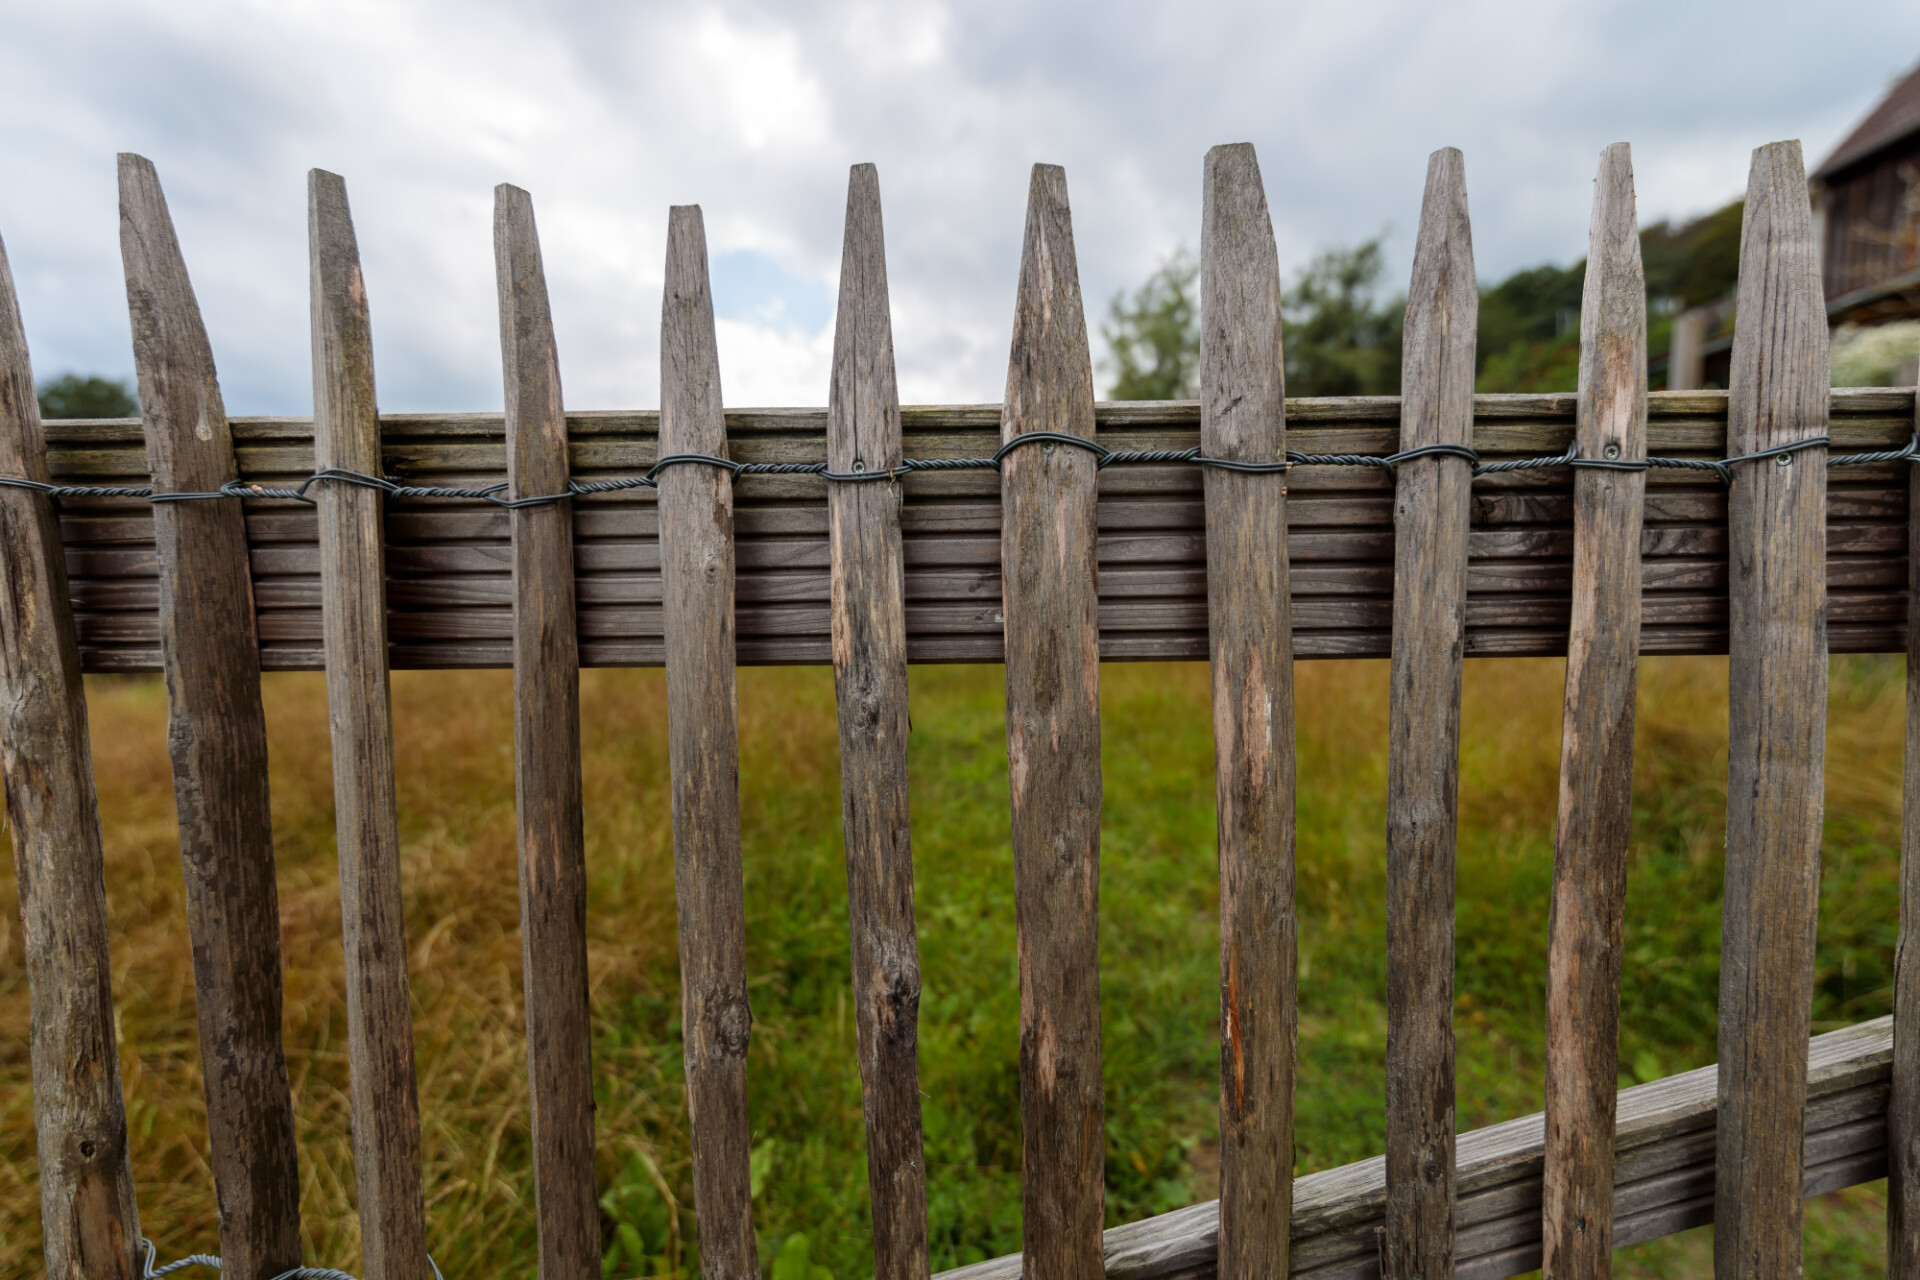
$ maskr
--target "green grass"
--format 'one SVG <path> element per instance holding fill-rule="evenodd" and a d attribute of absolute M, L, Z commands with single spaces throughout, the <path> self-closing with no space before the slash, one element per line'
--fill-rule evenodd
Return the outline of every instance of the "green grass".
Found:
<path fill-rule="evenodd" d="M 432 1248 L 450 1275 L 530 1274 L 535 1263 L 512 839 L 510 682 L 504 673 L 404 673 L 396 678 L 405 856 Z M 754 1033 L 749 1063 L 756 1226 L 773 1280 L 871 1274 L 830 672 L 812 669 L 742 672 L 742 797 Z M 1100 892 L 1109 1223 L 1118 1223 L 1212 1196 L 1216 1177 L 1217 939 L 1211 743 L 1203 665 L 1111 665 L 1102 669 L 1105 794 Z M 1017 993 L 1001 672 L 995 668 L 914 668 L 911 764 L 922 973 L 921 1072 L 935 1269 L 1019 1247 Z M 662 685 L 658 671 L 587 672 L 583 693 L 596 1074 L 606 1276 L 694 1274 L 697 1258 L 681 1076 Z M 1380 1150 L 1384 1005 L 1385 663 L 1341 662 L 1298 666 L 1300 1033 L 1298 1172 L 1327 1168 Z M 1538 1109 L 1561 667 L 1557 661 L 1468 663 L 1461 772 L 1458 941 L 1459 1118 L 1463 1129 Z M 165 758 L 163 694 L 151 680 L 90 685 L 116 933 L 115 982 L 144 1224 L 168 1257 L 216 1245 Z M 1725 662 L 1664 659 L 1643 667 L 1622 1034 L 1623 1085 L 1713 1061 L 1725 765 Z M 317 676 L 267 680 L 288 985 L 287 1036 L 303 1145 L 303 1213 L 310 1262 L 356 1268 L 324 697 Z M 1816 1030 L 1887 1012 L 1896 903 L 1903 667 L 1890 659 L 1835 660 Z M 38 1240 L 19 937 L 0 948 L 0 1239 Z M 1817 1201 L 1809 1211 L 1807 1270 L 1826 1277 L 1878 1274 L 1885 1194 L 1867 1187 Z M 1709 1274 L 1704 1231 L 1620 1252 L 1616 1274 L 1647 1277 Z M 35 1274 L 33 1251 L 0 1257 L 0 1277 Z"/>

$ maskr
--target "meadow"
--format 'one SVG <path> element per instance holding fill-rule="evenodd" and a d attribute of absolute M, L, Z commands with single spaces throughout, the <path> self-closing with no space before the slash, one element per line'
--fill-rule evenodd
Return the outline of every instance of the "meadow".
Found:
<path fill-rule="evenodd" d="M 511 678 L 507 672 L 401 673 L 393 679 L 430 1244 L 449 1280 L 535 1273 L 513 825 Z M 859 1085 L 854 1060 L 832 678 L 823 668 L 741 672 L 742 791 L 753 1031 L 750 1065 L 754 1198 L 763 1262 L 775 1280 L 870 1276 Z M 1206 667 L 1111 664 L 1102 669 L 1105 787 L 1101 888 L 1109 1223 L 1209 1198 L 1216 1187 L 1217 903 Z M 922 963 L 921 1072 L 935 1269 L 1019 1248 L 1017 1000 L 1001 671 L 989 666 L 912 670 L 914 842 Z M 606 1277 L 698 1274 L 680 1056 L 663 679 L 651 670 L 586 672 L 582 681 L 598 1145 Z M 1382 1145 L 1386 667 L 1382 661 L 1298 665 L 1300 993 L 1299 1173 L 1372 1155 Z M 165 1258 L 217 1248 L 161 687 L 153 677 L 96 677 L 88 685 L 115 941 L 112 977 L 142 1224 Z M 1538 1109 L 1562 663 L 1515 659 L 1467 663 L 1462 764 L 1458 937 L 1459 1122 L 1465 1129 Z M 1725 661 L 1649 658 L 1642 667 L 1623 1017 L 1623 1085 L 1713 1061 L 1725 786 Z M 286 979 L 285 1035 L 301 1143 L 303 1229 L 308 1263 L 355 1269 L 359 1263 L 348 1119 L 344 1008 L 324 684 L 317 673 L 265 678 Z M 1895 932 L 1904 666 L 1895 658 L 1834 659 L 1815 1030 L 1887 1013 Z M 22 946 L 12 876 L 0 882 L 0 1279 L 41 1273 Z M 1806 1271 L 1831 1278 L 1882 1272 L 1884 1189 L 1873 1185 L 1824 1197 L 1810 1205 Z M 1710 1237 L 1705 1229 L 1618 1253 L 1615 1273 L 1633 1278 L 1710 1275 Z"/>

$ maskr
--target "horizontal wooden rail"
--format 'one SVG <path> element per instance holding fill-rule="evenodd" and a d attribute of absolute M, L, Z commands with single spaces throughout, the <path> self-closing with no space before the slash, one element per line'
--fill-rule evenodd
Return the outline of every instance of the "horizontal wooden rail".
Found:
<path fill-rule="evenodd" d="M 1718 1078 L 1714 1065 L 1621 1091 L 1616 1131 L 1614 1244 L 1622 1247 L 1713 1221 Z M 1539 1268 L 1541 1256 L 1541 1182 L 1544 1118 L 1538 1113 L 1460 1135 L 1457 1143 L 1456 1280 L 1497 1280 Z M 1809 1043 L 1804 1191 L 1809 1196 L 1883 1177 L 1886 1171 L 1886 1102 L 1891 1074 L 1892 1018 L 1885 1017 L 1813 1038 Z M 1384 1222 L 1386 1195 L 1383 1156 L 1295 1179 L 1291 1276 L 1321 1280 L 1374 1280 L 1379 1274 L 1378 1232 Z M 1104 1232 L 1106 1280 L 1210 1280 L 1214 1275 L 1219 1202 L 1208 1202 Z M 1017 1280 L 1021 1259 L 1010 1256 L 943 1273 L 935 1280 Z"/>
<path fill-rule="evenodd" d="M 1100 473 L 1101 656 L 1110 659 L 1205 659 L 1207 652 L 1205 537 L 1201 468 L 1132 466 Z M 393 666 L 417 668 L 509 666 L 513 647 L 509 513 L 478 504 L 388 500 L 386 523 Z M 1303 467 L 1287 478 L 1295 655 L 1302 657 L 1386 656 L 1391 629 L 1393 550 L 1391 481 L 1375 468 Z M 1478 477 L 1473 484 L 1466 641 L 1470 655 L 1564 653 L 1572 580 L 1572 476 L 1562 468 Z M 999 476 L 980 471 L 916 474 L 906 479 L 902 519 L 909 657 L 913 662 L 1001 661 Z M 745 664 L 827 664 L 832 658 L 826 485 L 816 477 L 746 476 L 737 482 L 739 658 Z M 1727 644 L 1726 492 L 1710 474 L 1655 470 L 1646 488 L 1643 652 L 1724 653 Z M 60 504 L 77 630 L 88 671 L 158 670 L 157 575 L 150 508 L 138 501 L 67 499 Z M 1833 651 L 1901 651 L 1906 639 L 1907 462 L 1836 470 L 1828 498 L 1829 621 Z M 586 666 L 657 665 L 662 661 L 660 573 L 654 496 L 645 492 L 574 499 L 581 659 Z M 247 520 L 264 668 L 321 668 L 318 536 L 312 509 L 288 502 L 249 502 Z M 383 458 L 389 474 L 433 484 L 499 480 L 506 472 L 502 416 L 493 413 L 383 416 Z M 1306 452 L 1390 453 L 1398 444 L 1397 397 L 1289 400 L 1288 447 Z M 1562 452 L 1573 437 L 1575 395 L 1478 395 L 1473 443 L 1488 459 Z M 147 475 L 138 420 L 48 422 L 51 473 L 62 483 L 145 483 Z M 568 413 L 573 475 L 582 480 L 641 471 L 657 456 L 657 412 Z M 826 456 L 824 408 L 728 411 L 728 448 L 739 461 L 818 461 Z M 1654 392 L 1649 399 L 1648 452 L 1718 457 L 1725 451 L 1725 392 Z M 1830 426 L 1836 452 L 1903 446 L 1914 430 L 1913 389 L 1834 390 Z M 906 457 L 979 456 L 998 446 L 1001 405 L 903 408 Z M 232 422 L 242 477 L 274 484 L 309 474 L 313 463 L 308 419 L 243 417 Z M 1197 402 L 1102 403 L 1097 435 L 1108 448 L 1191 448 L 1200 438 Z"/>

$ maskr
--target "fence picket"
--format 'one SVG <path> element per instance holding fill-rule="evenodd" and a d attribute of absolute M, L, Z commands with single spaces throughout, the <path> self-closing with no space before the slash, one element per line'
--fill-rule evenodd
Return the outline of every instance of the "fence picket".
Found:
<path fill-rule="evenodd" d="M 1825 616 L 1826 454 L 1818 448 L 1737 464 L 1729 497 L 1730 697 L 1729 775 L 1720 1011 L 1715 1273 L 1722 1280 L 1800 1275 L 1803 1140 L 1822 820 L 1827 658 Z M 1728 455 L 1765 449 L 1826 434 L 1829 393 L 1827 317 L 1799 142 L 1781 142 L 1755 150 L 1745 208 L 1729 406 Z"/>
<path fill-rule="evenodd" d="M 668 467 L 658 478 L 676 890 L 683 997 L 683 1028 L 701 1264 L 705 1280 L 755 1280 L 759 1273 L 750 1202 L 749 1140 L 745 1069 L 751 1026 L 744 957 L 744 894 L 739 822 L 732 476 L 707 463 Z M 699 206 L 676 206 L 670 214 L 661 335 L 660 454 L 724 455 L 726 441 L 703 221 Z"/>
<path fill-rule="evenodd" d="M 1071 444 L 1048 442 L 1013 449 L 1001 465 L 1002 559 L 1011 804 L 1021 1006 L 1020 1048 L 1025 1274 L 1052 1280 L 1100 1280 L 1104 1207 L 1104 1149 L 1097 927 L 1099 828 L 1102 795 L 1098 690 L 1096 456 Z M 1003 443 L 1035 431 L 1092 440 L 1095 434 L 1091 368 L 1064 169 L 1036 164 L 1032 174 L 1002 426 Z"/>
<path fill-rule="evenodd" d="M 1455 1129 L 1453 1009 L 1455 852 L 1461 687 L 1471 476 L 1469 459 L 1442 453 L 1402 461 L 1397 470 L 1387 813 L 1388 1033 L 1386 1064 L 1386 1216 L 1383 1273 L 1388 1280 L 1439 1279 L 1453 1274 Z M 1462 154 L 1448 147 L 1430 157 L 1405 321 L 1400 449 L 1471 445 L 1477 302 Z"/>
<path fill-rule="evenodd" d="M 392 1280 L 427 1280 L 421 1148 L 401 881 L 388 654 L 382 500 L 375 490 L 338 483 L 320 485 L 314 495 L 319 528 L 321 584 L 348 1010 L 348 1042 L 356 1185 L 363 1259 L 370 1275 Z M 308 174 L 316 465 L 381 475 L 381 453 L 368 304 L 344 182 L 338 175 L 315 169 Z"/>
<path fill-rule="evenodd" d="M 1294 901 L 1295 776 L 1290 599 L 1284 476 L 1210 467 L 1204 472 L 1221 922 L 1220 1275 L 1223 1280 L 1261 1280 L 1287 1274 L 1292 1191 L 1297 941 Z M 1253 146 L 1213 147 L 1206 159 L 1201 261 L 1201 448 L 1204 456 L 1256 464 L 1285 459 L 1285 416 L 1278 253 Z"/>
<path fill-rule="evenodd" d="M 300 1264 L 299 1183 L 289 1085 L 281 1039 L 281 958 L 265 732 L 246 533 L 240 501 L 156 502 L 153 513 L 160 579 L 160 633 L 168 692 L 170 748 L 194 967 L 198 1024 L 224 1273 L 233 1280 L 266 1280 Z M 234 451 L 209 345 L 157 174 L 146 158 L 123 153 L 118 160 L 121 243 L 149 469 L 157 492 L 209 492 L 236 478 Z"/>
<path fill-rule="evenodd" d="M 1920 1280 L 1920 481 L 1911 462 L 1906 465 L 1908 487 L 1908 575 L 1905 763 L 1903 774 L 1903 829 L 1901 867 L 1901 912 L 1894 973 L 1894 1067 L 1888 1106 L 1888 1280 Z M 1916 397 L 1914 431 L 1920 439 L 1920 397 Z"/>
<path fill-rule="evenodd" d="M 598 1280 L 600 1221 L 596 1193 L 586 934 L 586 874 L 583 825 L 578 660 L 572 543 L 572 502 L 514 508 L 511 513 L 514 599 L 515 749 L 523 967 L 541 1277 L 545 1280 Z M 509 496 L 519 498 L 565 491 L 569 476 L 568 439 L 549 302 L 531 198 L 526 191 L 503 183 L 495 192 L 495 245 L 504 376 Z"/>
<path fill-rule="evenodd" d="M 832 619 L 851 934 L 852 971 L 873 1217 L 875 1274 L 881 1280 L 914 1280 L 930 1274 L 917 1050 L 920 991 L 907 770 L 909 719 L 899 481 L 833 482 L 828 492 L 832 563 Z M 882 472 L 900 464 L 902 431 L 894 363 L 879 186 L 874 165 L 861 164 L 850 175 L 827 431 L 828 464 L 839 474 Z"/>
<path fill-rule="evenodd" d="M 0 487 L 0 745 L 30 997 L 30 1047 L 46 1275 L 79 1280 L 119 1280 L 140 1273 L 138 1224 L 116 1040 L 101 836 L 83 685 L 59 521 L 50 497 L 17 487 Z M 0 244 L 0 475 L 49 483 L 50 475 L 29 354 L 5 247 Z"/>
<path fill-rule="evenodd" d="M 1631 816 L 1633 739 L 1642 578 L 1640 556 L 1645 470 L 1576 469 L 1573 603 L 1566 677 L 1554 879 L 1550 926 L 1543 1210 L 1544 1269 L 1550 1280 L 1602 1280 L 1610 1274 L 1621 957 Z M 1645 295 L 1629 145 L 1619 142 L 1603 151 L 1595 189 L 1582 311 L 1577 448 L 1583 459 L 1634 461 L 1646 456 L 1647 376 Z"/>

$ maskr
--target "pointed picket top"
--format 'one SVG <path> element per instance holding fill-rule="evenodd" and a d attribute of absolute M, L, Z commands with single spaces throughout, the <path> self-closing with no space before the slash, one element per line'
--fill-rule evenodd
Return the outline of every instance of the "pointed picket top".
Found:
<path fill-rule="evenodd" d="M 1451 1275 L 1454 1258 L 1455 1194 L 1454 893 L 1461 687 L 1472 466 L 1467 456 L 1436 453 L 1400 463 L 1395 482 L 1395 583 L 1391 671 L 1387 826 L 1388 1000 L 1386 1115 L 1387 1222 L 1382 1269 L 1385 1280 Z M 1400 448 L 1469 447 L 1472 441 L 1477 302 L 1462 154 L 1448 147 L 1430 158 L 1405 320 Z"/>
<path fill-rule="evenodd" d="M 1104 1153 L 1097 909 L 1101 788 L 1099 749 L 1096 459 L 1089 451 L 1053 440 L 1012 449 L 1002 465 L 1002 563 L 1008 738 L 1021 1000 L 1020 1056 L 1023 1159 L 1023 1234 L 1026 1274 L 1056 1280 L 1101 1280 L 1104 1197 Z M 1091 367 L 1063 169 L 1037 164 L 1033 170 L 1002 425 L 1003 441 L 1040 431 L 1092 440 L 1095 428 Z"/>
<path fill-rule="evenodd" d="M 1632 804 L 1632 755 L 1641 605 L 1641 535 L 1645 471 L 1583 468 L 1575 471 L 1575 543 L 1550 932 L 1542 1234 L 1548 1280 L 1602 1280 L 1610 1274 L 1614 1211 L 1614 1149 L 1622 936 Z M 1630 150 L 1621 142 L 1603 151 L 1595 186 L 1583 297 L 1576 445 L 1582 459 L 1629 462 L 1645 458 L 1647 405 L 1646 309 Z"/>
<path fill-rule="evenodd" d="M 745 969 L 744 883 L 741 857 L 734 603 L 733 481 L 726 469 L 687 463 L 661 472 L 658 499 L 677 914 L 681 963 L 683 1044 L 692 1134 L 693 1175 L 702 1272 L 706 1280 L 754 1280 L 760 1274 L 751 1207 L 746 1064 L 752 1021 Z M 662 313 L 660 453 L 725 456 L 725 426 L 703 222 L 698 206 L 679 206 L 670 211 Z"/>
<path fill-rule="evenodd" d="M 244 517 L 237 500 L 155 504 L 153 516 L 159 572 L 161 647 L 167 678 L 171 754 L 194 971 L 212 1170 L 220 1208 L 222 1266 L 231 1280 L 268 1280 L 300 1264 L 299 1175 L 289 1083 L 282 1041 L 281 949 L 257 630 Z M 237 477 L 235 455 L 206 332 L 157 175 L 143 157 L 122 154 L 119 165 L 123 260 L 148 462 L 156 492 L 212 492 Z"/>
<path fill-rule="evenodd" d="M 839 725 L 857 1047 L 863 1090 L 877 1280 L 924 1280 L 930 1270 L 917 1050 L 920 989 L 908 788 L 908 692 L 899 480 L 830 481 L 831 624 Z M 850 173 L 826 440 L 829 468 L 842 475 L 883 475 L 902 457 L 902 427 L 894 363 L 879 185 L 874 165 L 861 164 Z"/>
<path fill-rule="evenodd" d="M 50 498 L 18 487 L 0 488 L 0 733 L 30 1007 L 29 1041 L 46 1275 L 72 1280 L 121 1280 L 141 1274 L 140 1238 L 115 1029 L 108 906 L 85 694 L 72 614 L 60 524 Z M 0 475 L 49 482 L 46 443 L 20 310 L 4 245 L 0 244 Z"/>
<path fill-rule="evenodd" d="M 1728 497 L 1729 703 L 1728 795 L 1719 1028 L 1715 1273 L 1721 1280 L 1768 1280 L 1800 1274 L 1806 1080 L 1819 893 L 1828 658 L 1826 619 L 1826 451 L 1817 447 L 1735 464 Z M 1727 451 L 1730 456 L 1825 437 L 1830 400 L 1829 339 L 1809 193 L 1798 142 L 1779 142 L 1755 149 L 1743 217 L 1738 307 L 1728 395 Z"/>
<path fill-rule="evenodd" d="M 1221 1197 L 1218 1269 L 1221 1280 L 1259 1280 L 1288 1274 L 1292 1193 L 1297 946 L 1294 901 L 1294 787 L 1292 660 L 1285 475 L 1209 468 L 1205 472 L 1210 673 L 1213 690 L 1221 927 Z M 1251 144 L 1215 147 L 1206 157 L 1201 260 L 1201 449 L 1206 457 L 1272 464 L 1285 458 L 1285 410 L 1279 265 L 1258 162 Z"/>

